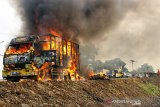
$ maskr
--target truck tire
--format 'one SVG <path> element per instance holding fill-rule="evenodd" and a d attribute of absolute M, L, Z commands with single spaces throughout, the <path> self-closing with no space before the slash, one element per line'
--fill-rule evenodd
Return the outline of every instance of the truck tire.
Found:
<path fill-rule="evenodd" d="M 8 81 L 15 82 L 19 82 L 20 80 L 20 78 L 16 77 L 12 78 L 14 77 L 10 78 L 12 77 L 9 77 L 5 79 Z"/>

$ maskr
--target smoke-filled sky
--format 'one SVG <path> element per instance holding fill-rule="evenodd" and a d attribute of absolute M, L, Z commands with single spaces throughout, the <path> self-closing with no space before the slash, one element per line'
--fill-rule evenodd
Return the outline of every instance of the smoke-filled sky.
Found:
<path fill-rule="evenodd" d="M 128 11 L 125 16 L 115 28 L 108 32 L 106 32 L 105 36 L 108 40 L 100 42 L 99 45 L 101 46 L 100 53 L 102 53 L 98 55 L 98 59 L 104 59 L 105 56 L 107 60 L 108 59 L 111 59 L 116 57 L 120 57 L 126 61 L 130 61 L 128 60 L 133 59 L 137 61 L 136 63 L 135 61 L 136 67 L 140 66 L 143 63 L 148 63 L 153 65 L 154 67 L 159 68 L 160 66 L 160 59 L 159 55 L 160 51 L 160 47 L 159 43 L 160 37 L 160 29 L 159 31 L 160 25 L 160 1 L 158 0 L 151 0 L 153 1 L 147 0 L 139 0 L 137 1 L 138 5 L 134 10 L 135 11 Z"/>
<path fill-rule="evenodd" d="M 160 60 L 159 56 L 160 48 L 159 44 L 160 36 L 160 8 L 160 0 L 97 0 L 14 0 L 17 2 L 9 2 L 9 0 L 1 0 L 0 7 L 0 32 L 1 40 L 6 41 L 0 45 L 2 47 L 1 54 L 3 54 L 6 44 L 16 35 L 27 33 L 37 33 L 36 29 L 35 24 L 41 24 L 42 28 L 47 26 L 56 27 L 58 26 L 61 30 L 65 28 L 79 34 L 74 37 L 73 35 L 70 39 L 76 39 L 80 41 L 81 45 L 89 43 L 93 43 L 98 49 L 99 47 L 98 54 L 95 59 L 107 60 L 119 57 L 127 63 L 127 67 L 131 68 L 130 59 L 136 60 L 135 67 L 137 67 L 145 63 L 148 63 L 152 65 L 157 69 L 160 68 Z M 45 22 L 52 22 L 51 25 L 45 24 Z M 34 21 L 36 15 L 38 18 L 37 22 Z M 33 12 L 28 14 L 29 11 Z M 35 9 L 37 11 L 31 11 Z M 1 70 L 2 68 L 2 63 L 1 64 Z M 2 61 L 2 56 L 0 60 Z"/>
<path fill-rule="evenodd" d="M 77 40 L 82 39 L 82 41 L 91 41 L 94 39 L 100 38 L 107 32 L 112 29 L 125 17 L 127 12 L 134 10 L 134 8 L 138 5 L 136 1 L 128 0 L 75 0 L 43 0 L 16 0 L 12 2 L 15 8 L 19 14 L 23 22 L 23 28 L 22 30 L 26 33 L 44 33 L 49 29 L 57 29 L 61 31 L 66 36 L 63 36 L 73 40 Z M 73 35 L 69 34 L 68 36 L 63 32 L 73 32 L 74 34 Z"/>

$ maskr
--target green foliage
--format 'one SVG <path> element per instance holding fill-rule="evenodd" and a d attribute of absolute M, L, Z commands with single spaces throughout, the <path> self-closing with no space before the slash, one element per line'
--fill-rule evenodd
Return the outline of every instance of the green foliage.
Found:
<path fill-rule="evenodd" d="M 150 73 L 154 73 L 154 70 L 152 66 L 147 64 L 142 64 L 144 65 L 140 65 L 142 66 L 137 69 L 132 71 L 131 72 L 131 73 L 136 74 L 141 74 Z"/>
<path fill-rule="evenodd" d="M 149 94 L 154 95 L 155 96 L 160 95 L 160 88 L 150 83 L 146 83 L 148 84 L 139 84 L 140 87 Z"/>
<path fill-rule="evenodd" d="M 127 64 L 119 58 L 114 58 L 116 59 L 110 60 L 105 61 L 104 66 L 105 69 L 112 70 L 118 69 L 123 67 Z M 128 71 L 127 67 L 126 69 L 125 67 L 125 71 Z"/>
<path fill-rule="evenodd" d="M 141 67 L 137 69 L 138 73 L 143 73 L 154 72 L 153 67 L 152 66 L 147 64 L 143 64 L 142 66 L 141 64 Z"/>
<path fill-rule="evenodd" d="M 103 67 L 103 62 L 99 60 L 96 60 L 94 64 L 93 63 L 93 68 L 95 71 L 98 70 L 103 70 L 104 66 Z"/>

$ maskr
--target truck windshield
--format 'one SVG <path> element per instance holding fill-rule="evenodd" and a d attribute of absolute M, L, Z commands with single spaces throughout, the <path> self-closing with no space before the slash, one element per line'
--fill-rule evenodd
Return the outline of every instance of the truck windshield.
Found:
<path fill-rule="evenodd" d="M 23 44 L 19 44 L 9 45 L 8 49 L 6 51 L 7 56 L 9 54 L 21 54 L 25 53 L 29 51 L 32 45 L 30 44 L 32 43 L 21 43 Z"/>
<path fill-rule="evenodd" d="M 30 54 L 28 53 L 23 53 L 25 54 L 13 55 L 8 55 L 4 57 L 4 64 L 9 64 L 7 65 L 12 64 L 18 64 L 29 63 L 30 61 Z"/>

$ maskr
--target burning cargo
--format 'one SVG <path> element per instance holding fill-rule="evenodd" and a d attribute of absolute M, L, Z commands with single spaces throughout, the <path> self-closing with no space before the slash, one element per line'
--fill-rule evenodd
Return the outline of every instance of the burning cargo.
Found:
<path fill-rule="evenodd" d="M 3 64 L 4 62 L 4 68 L 2 72 L 3 76 L 3 78 L 9 81 L 19 81 L 20 79 L 24 79 L 45 80 L 57 79 L 66 80 L 75 80 L 80 79 L 80 78 L 77 72 L 80 70 L 79 53 L 79 45 L 76 43 L 74 43 L 63 38 L 57 34 L 52 35 L 53 33 L 52 34 L 44 35 L 34 35 L 22 37 L 19 37 L 12 39 L 4 55 L 4 59 Z"/>

